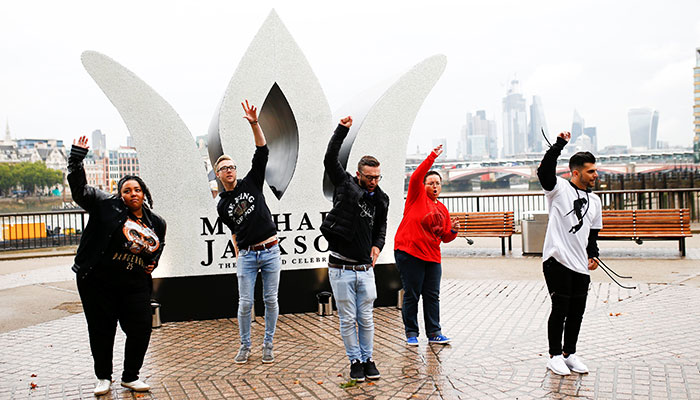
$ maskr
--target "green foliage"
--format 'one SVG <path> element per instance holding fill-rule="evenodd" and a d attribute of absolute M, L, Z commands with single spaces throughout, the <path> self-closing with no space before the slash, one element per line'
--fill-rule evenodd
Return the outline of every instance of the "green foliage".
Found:
<path fill-rule="evenodd" d="M 340 388 L 346 388 L 353 387 L 357 385 L 357 380 L 353 379 L 351 379 L 346 382 L 343 382 L 339 384 Z"/>
<path fill-rule="evenodd" d="M 41 162 L 23 162 L 18 164 L 0 163 L 0 194 L 7 196 L 11 195 L 13 190 L 18 187 L 31 193 L 35 193 L 37 189 L 54 186 L 63 182 L 63 172 L 47 168 L 45 164 Z"/>

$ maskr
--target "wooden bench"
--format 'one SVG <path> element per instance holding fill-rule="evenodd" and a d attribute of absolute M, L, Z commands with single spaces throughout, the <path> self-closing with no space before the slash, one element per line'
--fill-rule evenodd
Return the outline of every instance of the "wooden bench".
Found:
<path fill-rule="evenodd" d="M 503 212 L 480 212 L 458 213 L 451 213 L 450 216 L 459 218 L 460 225 L 458 237 L 463 237 L 468 239 L 471 237 L 497 237 L 501 238 L 502 248 L 502 255 L 505 255 L 505 239 L 508 238 L 508 250 L 512 252 L 512 236 L 514 232 L 514 213 L 511 211 Z"/>
<path fill-rule="evenodd" d="M 628 239 L 635 240 L 639 245 L 644 240 L 679 240 L 679 250 L 682 256 L 686 256 L 685 238 L 693 236 L 690 229 L 690 209 L 658 209 L 656 210 L 603 210 L 603 227 L 599 235 L 599 240 L 621 240 Z"/>

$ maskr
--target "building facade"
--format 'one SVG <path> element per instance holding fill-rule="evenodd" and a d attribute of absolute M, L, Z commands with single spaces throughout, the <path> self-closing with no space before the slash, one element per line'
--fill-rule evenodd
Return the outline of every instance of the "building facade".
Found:
<path fill-rule="evenodd" d="M 546 135 L 549 132 L 547 126 L 542 101 L 540 96 L 533 96 L 532 103 L 530 107 L 530 117 L 528 141 L 529 145 L 529 152 L 541 153 L 543 149 L 543 140 L 542 131 L 543 129 Z"/>
<path fill-rule="evenodd" d="M 696 48 L 696 65 L 694 69 L 694 103 L 693 107 L 694 125 L 694 132 L 693 145 L 695 156 L 695 162 L 700 162 L 700 48 Z"/>
<path fill-rule="evenodd" d="M 659 116 L 658 112 L 650 108 L 633 108 L 628 111 L 628 117 L 630 130 L 631 148 L 634 150 L 640 150 L 655 149 L 657 141 L 657 131 Z"/>
<path fill-rule="evenodd" d="M 521 93 L 518 80 L 512 80 L 508 91 L 502 102 L 503 114 L 503 156 L 510 156 L 526 153 L 528 147 L 527 138 L 528 140 L 526 101 Z"/>

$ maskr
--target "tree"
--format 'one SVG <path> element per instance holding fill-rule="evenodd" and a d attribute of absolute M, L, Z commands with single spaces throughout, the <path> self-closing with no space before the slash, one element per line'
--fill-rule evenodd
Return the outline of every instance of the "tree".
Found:
<path fill-rule="evenodd" d="M 63 181 L 63 175 L 61 171 L 51 169 L 47 168 L 45 164 L 41 162 L 29 163 L 31 162 L 24 162 L 17 164 L 0 164 L 0 189 L 3 195 L 7 196 L 11 194 L 13 188 L 19 185 L 25 190 L 35 194 L 37 190 L 53 186 L 59 184 Z"/>
<path fill-rule="evenodd" d="M 0 192 L 3 196 L 7 196 L 11 194 L 12 189 L 17 186 L 18 182 L 17 176 L 13 171 L 13 165 L 5 163 L 0 163 Z"/>

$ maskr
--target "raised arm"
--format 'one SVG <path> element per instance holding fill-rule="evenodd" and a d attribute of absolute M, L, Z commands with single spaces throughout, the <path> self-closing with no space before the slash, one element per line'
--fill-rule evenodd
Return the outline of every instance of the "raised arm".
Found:
<path fill-rule="evenodd" d="M 262 189 L 264 184 L 266 167 L 269 157 L 269 150 L 266 145 L 266 140 L 262 130 L 258 122 L 257 107 L 249 105 L 248 100 L 244 100 L 246 101 L 241 103 L 245 113 L 244 117 L 250 124 L 253 132 L 256 149 L 252 161 L 252 166 L 247 176 L 251 176 L 255 185 Z"/>
<path fill-rule="evenodd" d="M 324 163 L 325 171 L 328 175 L 333 185 L 338 185 L 345 179 L 346 173 L 338 158 L 340 149 L 344 140 L 347 135 L 352 124 L 352 117 L 348 116 L 340 120 L 339 124 L 329 142 L 324 159 Z"/>
<path fill-rule="evenodd" d="M 537 175 L 542 186 L 545 190 L 549 191 L 553 190 L 556 185 L 556 170 L 557 160 L 561 153 L 561 152 L 571 138 L 571 133 L 567 132 L 563 132 L 558 135 L 556 142 L 548 149 L 543 158 L 537 171 Z"/>
<path fill-rule="evenodd" d="M 107 198 L 107 194 L 88 185 L 85 172 L 83 165 L 83 160 L 88 152 L 88 140 L 86 136 L 81 136 L 78 140 L 74 140 L 69 157 L 67 166 L 69 173 L 67 177 L 71 191 L 72 197 L 75 202 L 86 211 L 91 212 L 97 201 Z"/>
<path fill-rule="evenodd" d="M 254 139 L 256 147 L 266 146 L 266 140 L 262 130 L 258 122 L 257 109 L 255 106 L 250 106 L 247 99 L 241 103 L 245 113 L 244 117 L 250 124 L 254 135 Z"/>
<path fill-rule="evenodd" d="M 415 201 L 421 193 L 425 192 L 423 181 L 423 179 L 432 166 L 437 157 L 443 152 L 442 145 L 440 145 L 435 148 L 421 164 L 417 168 L 412 174 L 409 181 L 409 185 L 406 200 L 407 204 Z"/>

